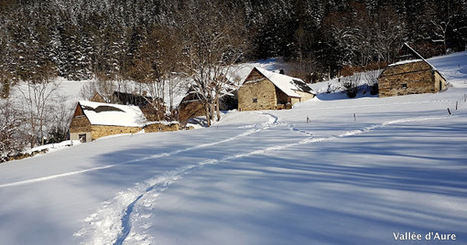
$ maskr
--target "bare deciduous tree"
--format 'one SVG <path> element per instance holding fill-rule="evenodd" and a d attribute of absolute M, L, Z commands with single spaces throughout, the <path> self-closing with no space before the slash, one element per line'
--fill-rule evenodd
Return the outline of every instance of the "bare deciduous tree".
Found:
<path fill-rule="evenodd" d="M 34 80 L 24 80 L 25 88 L 18 87 L 23 97 L 23 109 L 27 119 L 26 121 L 29 129 L 29 140 L 31 148 L 35 146 L 37 143 L 44 144 L 46 133 L 47 135 L 47 125 L 49 118 L 49 114 L 53 112 L 54 107 L 58 106 L 57 91 L 60 85 L 54 80 L 55 76 L 54 70 L 49 66 L 44 66 L 36 68 Z M 36 141 L 39 137 L 40 142 Z"/>
<path fill-rule="evenodd" d="M 376 62 L 391 62 L 391 58 L 395 56 L 392 52 L 400 47 L 402 39 L 404 35 L 405 23 L 399 20 L 402 18 L 397 13 L 395 9 L 390 5 L 378 10 L 374 19 L 373 23 L 372 34 L 374 42 L 374 48 L 376 55 Z"/>
<path fill-rule="evenodd" d="M 358 92 L 358 88 L 360 84 L 360 81 L 362 77 L 362 73 L 358 72 L 352 75 L 344 77 L 341 80 L 342 85 L 346 88 L 346 91 L 345 92 L 349 98 L 354 98 L 356 97 Z"/>
<path fill-rule="evenodd" d="M 196 6 L 187 5 L 182 13 L 180 29 L 187 30 L 183 38 L 183 43 L 184 53 L 187 59 L 185 66 L 193 81 L 192 88 L 205 108 L 205 113 L 207 121 L 209 127 L 215 111 L 217 112 L 217 119 L 220 120 L 219 100 L 222 95 L 223 89 L 225 85 L 228 81 L 226 75 L 230 67 L 242 57 L 246 44 L 244 36 L 246 32 L 241 15 L 236 13 L 225 3 L 217 1 L 204 0 L 198 2 Z M 199 9 L 214 9 L 217 11 L 199 11 Z"/>
<path fill-rule="evenodd" d="M 4 100 L 0 100 L 0 162 L 4 161 L 4 158 L 21 152 L 26 143 L 23 136 L 23 132 L 21 129 L 21 124 L 23 123 L 24 119 L 21 114 L 12 103 L 9 99 Z"/>

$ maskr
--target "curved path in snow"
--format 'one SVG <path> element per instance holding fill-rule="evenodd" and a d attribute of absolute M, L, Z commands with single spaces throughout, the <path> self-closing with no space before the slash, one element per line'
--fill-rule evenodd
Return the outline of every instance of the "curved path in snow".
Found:
<path fill-rule="evenodd" d="M 238 159 L 254 155 L 262 155 L 280 150 L 294 147 L 300 145 L 331 141 L 346 137 L 367 133 L 386 126 L 401 123 L 444 119 L 448 116 L 428 117 L 419 117 L 402 119 L 389 121 L 356 130 L 345 131 L 340 134 L 326 137 L 314 138 L 311 132 L 298 129 L 292 124 L 284 122 L 279 122 L 277 117 L 269 113 L 261 113 L 270 117 L 267 123 L 263 123 L 263 129 L 255 128 L 237 136 L 218 142 L 185 149 L 180 151 L 187 151 L 210 146 L 217 145 L 224 142 L 232 141 L 270 127 L 278 127 L 298 133 L 307 135 L 308 137 L 297 142 L 285 144 L 278 144 L 264 147 L 259 149 L 212 159 L 207 159 L 199 162 L 186 165 L 153 177 L 142 182 L 134 184 L 135 186 L 124 191 L 117 193 L 113 199 L 103 203 L 101 207 L 93 214 L 86 218 L 84 227 L 73 235 L 87 244 L 140 244 L 144 242 L 151 244 L 152 237 L 146 234 L 138 234 L 132 231 L 132 224 L 140 224 L 144 223 L 141 219 L 148 218 L 146 213 L 150 213 L 160 193 L 164 192 L 168 187 L 193 171 L 206 165 L 215 164 L 230 160 Z M 150 228 L 151 224 L 145 224 L 146 229 Z M 141 160 L 152 159 L 152 157 L 138 159 Z"/>
<path fill-rule="evenodd" d="M 102 205 L 96 212 L 85 219 L 86 226 L 82 229 L 73 235 L 77 237 L 83 237 L 85 244 L 121 244 L 125 241 L 131 230 L 130 221 L 130 217 L 135 206 L 144 195 L 151 192 L 154 193 L 153 197 L 157 197 L 159 193 L 163 192 L 167 187 L 194 169 L 209 164 L 215 164 L 222 160 L 228 160 L 229 156 L 222 159 L 210 159 L 194 164 L 183 166 L 156 176 L 143 182 L 135 184 L 135 186 L 117 194 L 113 199 L 105 202 Z M 259 113 L 268 117 L 264 123 L 247 126 L 241 128 L 252 128 L 241 134 L 216 142 L 204 144 L 175 151 L 171 153 L 157 154 L 158 157 L 152 156 L 137 159 L 130 162 L 149 160 L 161 157 L 174 155 L 180 153 L 199 149 L 217 145 L 233 141 L 276 126 L 278 125 L 278 117 L 268 113 Z"/>
<path fill-rule="evenodd" d="M 251 135 L 263 130 L 267 129 L 273 125 L 277 124 L 278 118 L 270 114 L 264 113 L 260 114 L 268 116 L 268 121 L 259 125 L 256 124 L 251 126 L 252 129 L 245 131 L 245 132 L 233 137 L 218 141 L 194 146 L 169 152 L 156 154 L 123 162 L 92 168 L 68 172 L 52 175 L 31 179 L 8 183 L 0 184 L 0 189 L 10 187 L 23 185 L 32 184 L 39 182 L 51 180 L 85 173 L 95 171 L 107 169 L 119 166 L 137 162 L 155 159 L 159 158 L 172 156 L 181 153 L 217 145 L 227 143 L 231 141 Z"/>

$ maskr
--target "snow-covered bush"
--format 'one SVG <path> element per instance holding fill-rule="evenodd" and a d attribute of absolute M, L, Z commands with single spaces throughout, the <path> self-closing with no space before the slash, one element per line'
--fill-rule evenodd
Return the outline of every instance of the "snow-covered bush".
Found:
<path fill-rule="evenodd" d="M 345 92 L 349 98 L 355 98 L 357 95 L 358 89 L 360 84 L 361 76 L 362 76 L 361 73 L 354 73 L 356 74 L 342 78 L 341 81 L 342 85 L 347 89 L 343 92 Z"/>

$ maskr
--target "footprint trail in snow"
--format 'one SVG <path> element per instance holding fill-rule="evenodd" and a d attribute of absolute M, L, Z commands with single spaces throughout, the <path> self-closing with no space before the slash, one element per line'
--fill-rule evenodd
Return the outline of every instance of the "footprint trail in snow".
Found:
<path fill-rule="evenodd" d="M 309 136 L 306 138 L 294 143 L 272 145 L 259 149 L 212 159 L 208 159 L 181 167 L 175 169 L 153 177 L 145 181 L 138 183 L 133 187 L 118 193 L 113 199 L 103 203 L 99 209 L 85 220 L 86 224 L 80 231 L 73 234 L 77 237 L 82 238 L 85 244 L 152 244 L 152 237 L 147 234 L 138 234 L 132 231 L 132 224 L 137 224 L 144 229 L 149 229 L 152 225 L 147 221 L 151 214 L 155 203 L 160 194 L 165 191 L 168 187 L 194 170 L 207 165 L 218 164 L 225 161 L 233 160 L 243 158 L 254 155 L 264 155 L 269 153 L 291 148 L 300 145 L 333 141 L 338 139 L 370 132 L 380 128 L 395 124 L 431 120 L 438 120 L 447 118 L 445 117 L 426 117 L 408 118 L 390 121 L 362 128 L 362 129 L 346 131 L 340 134 L 326 137 L 314 138 L 311 132 L 298 129 L 293 124 L 287 123 L 279 123 L 277 117 L 271 114 L 262 114 L 270 117 L 268 122 L 263 124 L 263 128 L 258 130 L 266 129 L 270 127 L 282 127 L 287 130 L 291 130 Z M 224 140 L 224 142 L 233 141 L 252 134 L 252 130 L 238 136 Z M 205 145 L 204 147 L 211 146 L 219 144 L 219 142 Z M 191 150 L 199 148 L 199 147 L 187 148 Z"/>

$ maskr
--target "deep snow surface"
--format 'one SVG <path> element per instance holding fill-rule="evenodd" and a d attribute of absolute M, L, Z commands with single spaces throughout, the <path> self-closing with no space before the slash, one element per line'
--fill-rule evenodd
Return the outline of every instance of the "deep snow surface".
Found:
<path fill-rule="evenodd" d="M 222 120 L 210 128 L 188 131 L 127 135 L 106 138 L 28 159 L 0 164 L 0 244 L 329 244 L 383 244 L 396 243 L 393 233 L 415 232 L 423 235 L 429 232 L 457 234 L 455 244 L 467 244 L 467 102 L 463 102 L 467 89 L 467 51 L 430 60 L 454 85 L 442 93 L 383 98 L 370 97 L 354 99 L 314 100 L 299 104 L 290 111 L 227 112 Z M 429 241 L 435 245 L 441 241 Z"/>

